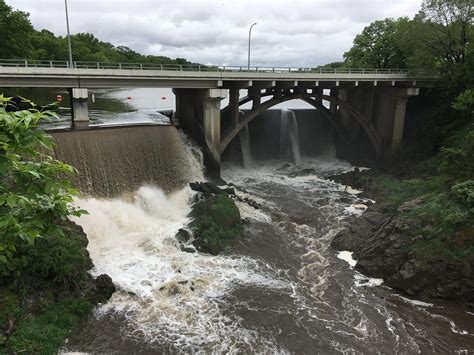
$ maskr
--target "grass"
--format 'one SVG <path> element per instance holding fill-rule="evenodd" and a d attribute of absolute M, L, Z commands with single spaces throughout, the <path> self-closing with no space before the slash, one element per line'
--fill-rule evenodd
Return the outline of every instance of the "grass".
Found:
<path fill-rule="evenodd" d="M 411 246 L 411 250 L 422 264 L 428 265 L 440 262 L 447 263 L 471 263 L 474 259 L 474 209 L 456 195 L 452 190 L 444 177 L 440 175 L 424 178 L 397 178 L 387 175 L 372 176 L 371 188 L 376 198 L 381 205 L 394 211 L 404 203 L 422 196 L 422 202 L 410 211 L 400 213 L 399 218 L 403 221 L 415 221 L 419 227 L 412 231 L 412 236 L 417 237 Z"/>
<path fill-rule="evenodd" d="M 2 307 L 0 314 L 1 327 L 4 329 L 8 328 L 11 319 L 14 325 L 13 332 L 8 338 L 4 335 L 0 337 L 0 354 L 22 353 L 29 354 L 57 354 L 59 348 L 64 344 L 64 340 L 73 328 L 91 312 L 94 306 L 91 302 L 81 299 L 75 299 L 71 298 L 49 302 L 33 313 L 23 310 L 19 297 L 10 291 L 3 291 L 0 295 L 0 303 Z"/>

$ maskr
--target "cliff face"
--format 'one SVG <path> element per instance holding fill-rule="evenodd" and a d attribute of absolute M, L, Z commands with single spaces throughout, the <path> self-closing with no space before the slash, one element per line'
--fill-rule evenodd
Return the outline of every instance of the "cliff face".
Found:
<path fill-rule="evenodd" d="M 457 249 L 467 251 L 459 257 L 447 257 L 439 254 L 434 256 L 420 246 L 433 244 L 438 240 L 422 232 L 430 229 L 437 230 L 437 221 L 433 219 L 415 218 L 412 213 L 424 203 L 424 197 L 415 198 L 403 203 L 396 209 L 387 208 L 383 203 L 382 197 L 377 195 L 375 191 L 371 190 L 371 181 L 377 173 L 362 174 L 353 173 L 334 179 L 347 184 L 353 184 L 360 188 L 366 186 L 368 196 L 377 200 L 377 204 L 371 205 L 362 216 L 352 220 L 346 229 L 342 231 L 333 239 L 332 246 L 337 250 L 349 250 L 354 252 L 353 257 L 358 261 L 355 267 L 359 272 L 372 277 L 383 278 L 386 285 L 412 296 L 422 298 L 440 298 L 465 302 L 469 307 L 474 307 L 474 258 L 469 254 L 472 229 L 463 230 L 465 246 Z M 449 239 L 450 243 L 455 244 L 459 242 L 458 233 L 454 232 Z"/>

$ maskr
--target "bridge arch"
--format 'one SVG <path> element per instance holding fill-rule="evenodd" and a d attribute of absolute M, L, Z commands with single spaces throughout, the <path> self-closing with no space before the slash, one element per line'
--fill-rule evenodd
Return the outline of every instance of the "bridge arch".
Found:
<path fill-rule="evenodd" d="M 344 130 L 341 125 L 332 112 L 322 105 L 319 101 L 324 100 L 336 103 L 342 110 L 346 112 L 354 118 L 362 128 L 367 135 L 377 157 L 380 157 L 382 152 L 382 143 L 380 138 L 374 128 L 365 120 L 363 115 L 355 110 L 346 102 L 338 98 L 327 95 L 322 95 L 296 92 L 293 93 L 276 96 L 269 100 L 261 103 L 258 107 L 246 113 L 237 125 L 227 130 L 223 135 L 219 150 L 221 155 L 233 140 L 240 132 L 242 129 L 263 112 L 280 103 L 297 99 L 304 101 L 320 111 L 336 130 L 342 139 L 347 142 L 349 141 L 344 133 Z M 239 106 L 244 104 L 253 100 L 252 96 L 246 96 L 239 101 Z M 260 97 L 273 96 L 273 93 L 264 93 Z M 224 112 L 230 108 L 228 106 L 222 110 Z"/>

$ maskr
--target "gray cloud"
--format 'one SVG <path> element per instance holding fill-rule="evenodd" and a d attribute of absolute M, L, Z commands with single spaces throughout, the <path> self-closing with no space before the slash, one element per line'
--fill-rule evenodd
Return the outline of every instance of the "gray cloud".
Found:
<path fill-rule="evenodd" d="M 91 32 L 102 40 L 108 41 L 116 45 L 126 45 L 141 53 L 186 58 L 192 61 L 211 64 L 245 65 L 247 60 L 248 27 L 251 23 L 258 22 L 252 33 L 252 64 L 262 66 L 313 66 L 339 60 L 344 52 L 350 48 L 354 36 L 372 21 L 388 17 L 413 16 L 419 9 L 421 0 L 307 0 L 284 1 L 280 0 L 222 0 L 218 1 L 206 0 L 193 1 L 189 0 L 159 1 L 153 0 L 68 0 L 72 32 Z M 6 0 L 13 7 L 29 12 L 34 26 L 38 29 L 46 28 L 57 34 L 65 35 L 64 0 Z"/>

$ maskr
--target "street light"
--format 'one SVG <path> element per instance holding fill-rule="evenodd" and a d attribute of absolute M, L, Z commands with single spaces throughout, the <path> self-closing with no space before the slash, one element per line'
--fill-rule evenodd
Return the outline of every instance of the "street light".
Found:
<path fill-rule="evenodd" d="M 257 26 L 257 23 L 253 23 L 250 27 L 249 32 L 248 51 L 248 71 L 250 71 L 250 57 L 251 41 L 251 33 L 252 29 L 256 24 Z"/>
<path fill-rule="evenodd" d="M 67 0 L 65 0 L 65 11 L 66 15 L 67 33 L 68 40 L 69 58 L 69 68 L 73 68 L 72 50 L 70 33 L 69 24 L 68 11 Z"/>

